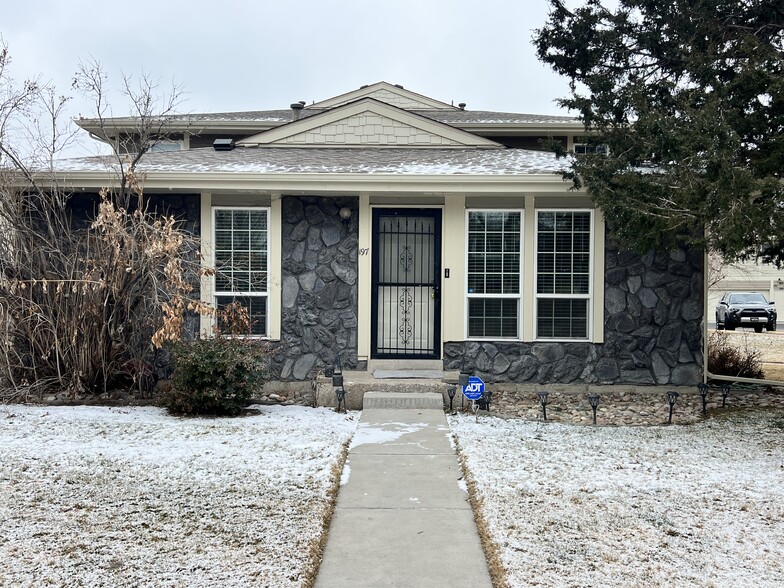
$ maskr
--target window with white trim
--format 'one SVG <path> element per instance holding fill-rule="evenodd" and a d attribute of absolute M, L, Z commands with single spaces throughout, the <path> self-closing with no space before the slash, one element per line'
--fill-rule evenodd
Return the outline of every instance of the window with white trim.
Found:
<path fill-rule="evenodd" d="M 467 272 L 468 338 L 519 338 L 520 331 L 521 283 L 522 210 L 468 210 L 467 215 Z"/>
<path fill-rule="evenodd" d="M 268 281 L 269 253 L 268 243 L 269 209 L 261 207 L 245 208 L 224 208 L 214 207 L 213 212 L 213 224 L 215 255 L 214 300 L 216 308 L 221 309 L 234 302 L 238 302 L 248 311 L 251 322 L 250 335 L 266 336 L 268 332 L 267 324 L 269 289 Z"/>
<path fill-rule="evenodd" d="M 536 339 L 588 339 L 589 316 L 591 289 L 591 261 L 592 212 L 586 211 L 539 210 L 537 214 L 536 257 Z"/>

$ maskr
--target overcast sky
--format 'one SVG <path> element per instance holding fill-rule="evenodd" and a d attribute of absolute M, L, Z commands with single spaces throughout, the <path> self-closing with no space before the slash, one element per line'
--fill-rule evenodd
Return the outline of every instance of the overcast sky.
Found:
<path fill-rule="evenodd" d="M 91 0 L 3 0 L 0 31 L 13 59 L 11 73 L 16 80 L 39 76 L 55 84 L 60 92 L 71 95 L 70 82 L 80 61 L 98 60 L 109 76 L 108 87 L 118 89 L 122 75 L 148 74 L 166 89 L 175 80 L 186 92 L 180 112 L 212 112 L 287 108 L 290 103 L 303 100 L 310 104 L 382 79 L 446 102 L 467 102 L 467 109 L 552 114 L 561 113 L 553 100 L 567 95 L 567 83 L 537 61 L 531 41 L 532 31 L 544 24 L 547 14 L 546 0 L 194 0 L 135 0 L 119 3 Z M 89 103 L 75 96 L 68 114 L 92 116 Z M 119 95 L 110 97 L 115 117 L 128 113 L 128 108 Z"/>

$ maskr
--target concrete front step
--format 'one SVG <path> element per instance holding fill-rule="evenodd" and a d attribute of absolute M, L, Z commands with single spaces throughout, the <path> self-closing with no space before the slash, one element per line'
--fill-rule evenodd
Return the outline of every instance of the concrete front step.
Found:
<path fill-rule="evenodd" d="M 443 397 L 440 393 L 426 392 L 375 392 L 371 391 L 364 394 L 363 401 L 363 410 L 370 409 L 432 409 L 443 410 Z"/>
<path fill-rule="evenodd" d="M 442 408 L 448 402 L 447 389 L 448 384 L 443 379 L 393 378 L 383 379 L 375 378 L 372 373 L 361 371 L 344 371 L 344 387 L 346 394 L 346 407 L 351 410 L 362 410 L 364 405 L 363 399 L 365 395 L 371 392 L 378 392 L 404 394 L 432 393 L 442 398 Z M 332 379 L 321 376 L 316 380 L 316 404 L 319 406 L 336 407 L 336 400 L 335 389 L 332 385 Z"/>

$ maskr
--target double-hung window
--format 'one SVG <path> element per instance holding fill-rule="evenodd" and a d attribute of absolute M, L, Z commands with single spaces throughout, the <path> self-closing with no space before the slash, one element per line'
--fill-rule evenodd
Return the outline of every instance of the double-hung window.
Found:
<path fill-rule="evenodd" d="M 591 241 L 592 211 L 560 211 L 541 210 L 537 212 L 536 259 L 536 339 L 588 339 L 591 287 Z"/>
<path fill-rule="evenodd" d="M 468 336 L 472 338 L 520 338 L 522 216 L 522 210 L 469 210 L 467 214 L 468 220 L 467 272 Z"/>
<path fill-rule="evenodd" d="M 268 239 L 269 227 L 269 209 L 256 207 L 252 208 L 213 208 L 213 218 L 215 253 L 215 267 L 214 288 L 215 306 L 220 311 L 233 302 L 241 304 L 247 311 L 251 322 L 250 335 L 265 336 L 269 333 L 267 324 L 269 289 L 268 279 L 269 257 Z"/>

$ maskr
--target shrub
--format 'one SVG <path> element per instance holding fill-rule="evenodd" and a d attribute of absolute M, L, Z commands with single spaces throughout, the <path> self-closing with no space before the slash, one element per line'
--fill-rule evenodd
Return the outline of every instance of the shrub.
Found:
<path fill-rule="evenodd" d="M 170 413 L 193 415 L 222 415 L 235 416 L 241 414 L 252 396 L 261 390 L 266 374 L 266 364 L 267 348 L 265 343 L 249 339 L 216 337 L 208 339 L 202 339 L 189 342 L 174 342 L 169 344 L 174 370 L 171 389 L 165 392 L 162 398 L 162 404 Z"/>
<path fill-rule="evenodd" d="M 728 333 L 715 331 L 708 337 L 708 372 L 718 375 L 763 379 L 764 373 L 761 362 L 759 350 L 750 348 L 746 338 L 741 346 L 734 346 Z"/>

